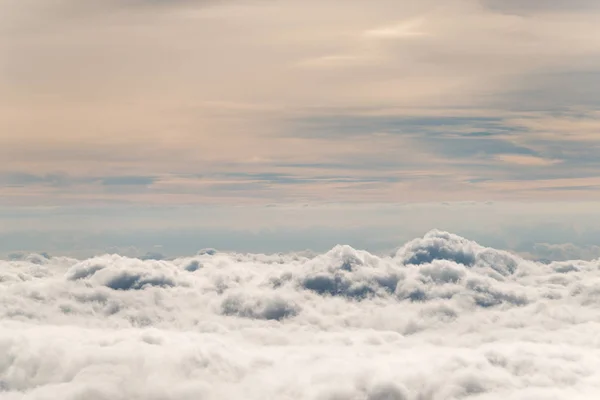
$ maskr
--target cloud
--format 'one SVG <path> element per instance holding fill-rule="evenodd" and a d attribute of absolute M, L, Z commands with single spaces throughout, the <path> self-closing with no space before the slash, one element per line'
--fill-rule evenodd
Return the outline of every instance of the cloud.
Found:
<path fill-rule="evenodd" d="M 572 243 L 557 244 L 543 243 L 535 243 L 532 248 L 527 254 L 531 257 L 533 257 L 544 260 L 566 261 L 576 259 L 591 260 L 600 258 L 600 246 L 592 245 L 587 245 L 579 246 Z"/>
<path fill-rule="evenodd" d="M 63 0 L 44 1 L 3 1 L 6 18 L 0 28 L 10 40 L 0 40 L 0 52 L 6 55 L 0 75 L 0 130 L 12 133 L 0 136 L 2 200 L 14 204 L 65 204 L 78 201 L 155 203 L 252 202 L 254 190 L 268 203 L 297 198 L 305 201 L 329 199 L 398 201 L 398 192 L 424 202 L 452 195 L 463 199 L 500 198 L 499 193 L 474 184 L 462 186 L 463 179 L 500 178 L 515 174 L 515 162 L 499 163 L 493 159 L 497 154 L 524 155 L 547 160 L 563 160 L 572 171 L 584 171 L 582 152 L 589 163 L 598 149 L 595 142 L 598 47 L 597 9 L 589 2 L 459 0 L 345 2 L 343 19 L 338 1 L 202 1 L 111 0 L 102 2 Z M 223 176 L 234 173 L 291 175 L 291 168 L 299 179 L 362 177 L 380 165 L 401 173 L 424 172 L 418 185 L 395 182 L 359 182 L 335 185 L 304 182 L 295 186 L 232 181 L 199 188 L 198 179 L 181 179 L 205 170 Z M 587 118 L 525 115 L 527 111 L 563 111 L 580 108 Z M 451 193 L 435 178 L 443 173 L 456 178 Z M 76 172 L 83 181 L 69 181 L 70 190 L 50 190 Z M 102 179 L 111 190 L 88 190 L 89 179 Z M 503 191 L 503 196 L 541 198 L 541 194 Z M 562 173 L 551 165 L 536 165 L 552 176 Z M 588 144 L 587 152 L 580 145 L 584 137 Z M 23 187 L 37 186 L 34 192 Z"/>
<path fill-rule="evenodd" d="M 367 37 L 386 39 L 402 38 L 407 37 L 422 36 L 428 34 L 419 30 L 419 28 L 423 21 L 416 20 L 414 21 L 409 21 L 395 25 L 368 30 L 363 34 Z"/>
<path fill-rule="evenodd" d="M 248 298 L 243 294 L 234 294 L 226 297 L 221 304 L 221 311 L 223 315 L 234 316 L 245 318 L 271 320 L 281 321 L 281 320 L 295 316 L 299 311 L 299 306 L 278 296 L 267 298 Z"/>
<path fill-rule="evenodd" d="M 154 183 L 157 179 L 156 177 L 138 176 L 117 176 L 115 177 L 107 177 L 101 179 L 101 184 L 109 186 L 114 185 L 150 185 Z"/>
<path fill-rule="evenodd" d="M 0 174 L 0 182 L 6 186 L 12 186 L 19 187 L 39 185 L 64 188 L 69 186 L 99 184 L 105 186 L 145 186 L 150 185 L 157 181 L 158 177 L 148 176 L 133 176 L 121 175 L 100 177 L 90 176 L 74 176 L 64 173 L 59 173 L 40 175 L 32 174 L 24 172 L 11 172 L 13 173 Z"/>
<path fill-rule="evenodd" d="M 559 160 L 550 160 L 539 157 L 529 155 L 507 154 L 501 154 L 497 156 L 496 155 L 496 159 L 503 162 L 520 165 L 527 166 L 545 166 L 552 165 L 562 162 Z"/>
<path fill-rule="evenodd" d="M 18 172 L 14 173 L 7 173 L 0 176 L 0 181 L 3 185 L 8 186 L 19 187 L 35 185 L 46 185 L 56 187 L 63 187 L 75 183 L 85 183 L 89 179 L 71 179 L 67 174 L 55 174 L 37 175 L 26 173 L 21 173 Z"/>
<path fill-rule="evenodd" d="M 543 13 L 552 12 L 576 12 L 584 10 L 593 10 L 598 8 L 598 3 L 593 0 L 575 0 L 567 2 L 559 0 L 531 0 L 527 1 L 511 0 L 481 0 L 482 5 L 491 9 L 504 12 L 523 14 Z"/>
<path fill-rule="evenodd" d="M 146 260 L 110 255 L 83 260 L 61 257 L 19 255 L 0 263 L 0 354 L 4 355 L 0 368 L 0 396 L 9 399 L 44 399 L 49 397 L 103 399 L 278 398 L 404 400 L 428 398 L 456 399 L 471 396 L 498 398 L 596 396 L 599 353 L 595 348 L 599 281 L 596 276 L 599 261 L 570 261 L 539 263 L 487 247 L 448 232 L 434 230 L 401 246 L 392 256 L 378 256 L 347 246 L 336 246 L 328 252 L 309 256 L 295 253 L 267 255 L 203 251 L 194 256 L 162 260 Z"/>

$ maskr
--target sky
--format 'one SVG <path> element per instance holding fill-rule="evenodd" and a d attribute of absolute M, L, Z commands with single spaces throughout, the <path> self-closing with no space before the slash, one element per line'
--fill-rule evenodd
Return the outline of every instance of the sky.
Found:
<path fill-rule="evenodd" d="M 486 243 L 541 258 L 596 257 L 600 225 L 600 146 L 599 123 L 600 7 L 594 0 L 424 0 L 419 2 L 399 0 L 171 0 L 0 0 L 0 233 L 2 254 L 20 250 L 79 255 L 108 251 L 191 253 L 205 246 L 244 251 L 324 250 L 341 242 L 384 252 L 434 228 L 447 229 Z"/>
<path fill-rule="evenodd" d="M 600 134 L 600 0 L 0 0 L 0 400 L 209 400 L 234 399 L 331 400 L 584 400 L 600 398 Z"/>

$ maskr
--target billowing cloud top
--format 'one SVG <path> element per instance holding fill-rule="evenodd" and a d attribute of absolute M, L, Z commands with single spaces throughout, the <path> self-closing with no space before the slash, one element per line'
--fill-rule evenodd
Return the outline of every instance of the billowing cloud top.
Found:
<path fill-rule="evenodd" d="M 386 258 L 340 245 L 323 254 L 243 254 L 204 250 L 195 256 L 163 260 L 129 258 L 110 254 L 82 260 L 44 255 L 16 255 L 0 264 L 0 397 L 4 399 L 266 399 L 451 399 L 596 398 L 600 392 L 597 347 L 599 260 L 535 263 L 443 231 L 433 231 L 408 243 Z"/>

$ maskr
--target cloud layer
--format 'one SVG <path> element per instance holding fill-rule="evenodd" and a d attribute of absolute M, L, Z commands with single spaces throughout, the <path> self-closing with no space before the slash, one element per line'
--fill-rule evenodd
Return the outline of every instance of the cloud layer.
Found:
<path fill-rule="evenodd" d="M 324 254 L 242 254 L 203 250 L 195 256 L 168 260 L 131 258 L 108 254 L 84 260 L 38 254 L 17 254 L 0 265 L 0 399 L 267 399 L 367 399 L 371 400 L 596 398 L 600 392 L 599 377 L 600 356 L 597 340 L 600 281 L 598 277 L 599 261 L 532 262 L 443 231 L 434 231 L 409 242 L 385 258 L 340 244 Z"/>
<path fill-rule="evenodd" d="M 0 93 L 0 201 L 0 205 L 55 205 L 95 203 L 239 204 L 306 201 L 362 202 L 495 200 L 600 199 L 598 123 L 600 52 L 597 0 L 513 0 L 377 0 L 282 0 L 278 1 L 154 0 L 0 0 Z"/>

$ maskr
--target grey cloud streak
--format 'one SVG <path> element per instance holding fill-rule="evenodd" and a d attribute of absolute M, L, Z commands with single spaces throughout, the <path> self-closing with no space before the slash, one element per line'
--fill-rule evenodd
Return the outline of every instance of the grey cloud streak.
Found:
<path fill-rule="evenodd" d="M 581 10 L 598 9 L 600 6 L 597 1 L 591 0 L 572 0 L 570 1 L 556 0 L 481 0 L 482 5 L 498 11 L 520 14 L 521 13 L 528 14 L 548 12 L 581 11 Z"/>
<path fill-rule="evenodd" d="M 408 400 L 476 398 L 487 399 L 558 398 L 594 398 L 600 391 L 597 383 L 600 354 L 596 349 L 595 329 L 600 321 L 597 311 L 598 261 L 570 261 L 545 264 L 528 261 L 510 253 L 483 246 L 453 234 L 435 230 L 402 246 L 389 257 L 380 257 L 346 246 L 337 246 L 323 254 L 310 255 L 299 253 L 267 255 L 200 251 L 196 256 L 162 260 L 142 260 L 109 254 L 85 260 L 39 255 L 22 256 L 0 263 L 0 397 L 8 399 L 84 398 L 89 399 L 239 399 L 243 398 Z"/>

